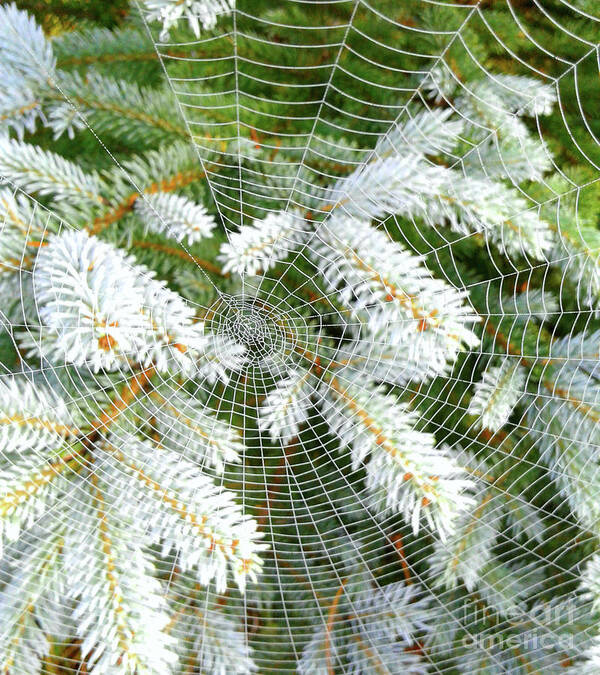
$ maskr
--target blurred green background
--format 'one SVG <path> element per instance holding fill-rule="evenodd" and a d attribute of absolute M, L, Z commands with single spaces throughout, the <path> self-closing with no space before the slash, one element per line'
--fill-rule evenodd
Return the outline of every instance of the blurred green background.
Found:
<path fill-rule="evenodd" d="M 83 22 L 87 21 L 110 28 L 122 21 L 129 11 L 129 0 L 20 0 L 16 3 L 19 8 L 26 10 L 35 15 L 48 34 L 55 34 L 62 31 L 71 29 Z"/>

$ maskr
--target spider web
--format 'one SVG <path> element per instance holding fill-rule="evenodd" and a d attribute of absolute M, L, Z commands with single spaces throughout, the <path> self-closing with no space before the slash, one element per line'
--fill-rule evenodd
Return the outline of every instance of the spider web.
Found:
<path fill-rule="evenodd" d="M 334 205 L 340 212 L 371 197 L 357 192 L 349 177 L 385 157 L 386 139 L 393 145 L 397 129 L 414 118 L 416 108 L 435 109 L 445 79 L 468 92 L 456 71 L 457 60 L 467 60 L 483 81 L 497 79 L 478 59 L 477 41 L 492 41 L 497 61 L 516 74 L 536 76 L 554 92 L 558 103 L 549 123 L 544 115 L 532 114 L 529 125 L 532 134 L 550 145 L 557 125 L 567 131 L 577 159 L 591 169 L 581 177 L 565 170 L 559 157 L 551 162 L 562 183 L 541 181 L 544 191 L 527 190 L 507 165 L 506 180 L 521 192 L 532 212 L 555 213 L 551 228 L 562 233 L 562 204 L 567 200 L 579 207 L 598 178 L 598 143 L 590 124 L 590 106 L 578 84 L 582 71 L 598 70 L 598 45 L 580 38 L 535 0 L 526 12 L 507 0 L 514 29 L 522 34 L 522 52 L 510 49 L 490 2 L 456 3 L 421 0 L 399 5 L 358 0 L 287 0 L 268 12 L 254 14 L 250 3 L 239 3 L 231 13 L 220 15 L 216 29 L 184 43 L 161 40 L 143 5 L 138 7 L 179 108 L 172 113 L 183 120 L 229 240 L 241 227 L 270 213 L 315 214 L 317 222 L 303 248 L 289 241 L 291 253 L 277 270 L 243 277 L 232 294 L 217 293 L 217 300 L 206 310 L 210 330 L 244 343 L 251 357 L 232 373 L 227 398 L 217 385 L 198 384 L 198 392 L 242 434 L 249 451 L 239 470 L 226 469 L 221 485 L 235 484 L 245 511 L 254 510 L 270 546 L 260 583 L 243 597 L 242 625 L 260 672 L 295 672 L 314 633 L 321 627 L 331 644 L 310 672 L 379 672 L 376 668 L 354 671 L 333 646 L 338 602 L 359 618 L 361 603 L 402 573 L 407 583 L 431 592 L 433 618 L 439 636 L 435 651 L 416 645 L 426 672 L 457 672 L 449 636 L 458 631 L 466 636 L 459 672 L 481 672 L 481 651 L 487 655 L 489 672 L 505 672 L 507 651 L 519 652 L 523 645 L 505 646 L 501 627 L 488 626 L 482 634 L 478 612 L 458 613 L 454 590 L 439 590 L 423 570 L 432 545 L 429 534 L 407 535 L 396 517 L 377 518 L 370 512 L 362 475 L 346 465 L 317 413 L 311 413 L 289 443 L 270 442 L 257 431 L 257 404 L 288 373 L 290 352 L 314 353 L 331 334 L 341 337 L 336 357 L 351 361 L 365 346 L 358 322 L 348 317 L 335 296 L 307 271 L 308 251 L 323 240 Z M 530 448 L 531 416 L 524 414 L 497 433 L 484 435 L 470 419 L 464 391 L 479 379 L 482 368 L 496 356 L 542 369 L 547 358 L 512 335 L 518 318 L 528 320 L 535 314 L 529 284 L 542 291 L 564 287 L 559 280 L 580 263 L 568 249 L 555 248 L 542 259 L 501 257 L 491 244 L 478 248 L 487 276 L 463 279 L 464 261 L 456 256 L 463 241 L 481 234 L 452 232 L 444 226 L 422 229 L 397 217 L 374 218 L 378 228 L 421 256 L 454 288 L 483 298 L 487 312 L 478 307 L 484 339 L 443 380 L 405 381 L 397 391 L 415 402 L 419 428 L 435 429 L 437 438 L 458 447 L 465 464 L 489 456 L 484 473 L 519 462 L 532 482 L 523 488 L 522 500 L 554 524 L 545 541 L 531 546 L 509 529 L 498 533 L 500 547 L 511 552 L 515 578 L 532 589 L 526 600 L 569 597 L 578 584 L 587 555 L 569 556 L 581 543 L 567 508 L 554 497 L 534 494 L 544 463 Z M 558 340 L 563 317 L 588 335 L 597 327 L 596 308 L 571 297 L 557 297 L 557 308 L 543 311 Z M 534 39 L 532 27 L 541 19 L 581 50 L 575 61 Z M 448 166 L 468 177 L 475 157 L 503 131 L 501 127 L 484 129 L 481 140 L 466 147 Z M 564 654 L 536 651 L 525 668 L 518 655 L 509 672 L 557 672 L 564 667 Z M 376 619 L 357 619 L 375 664 L 381 642 Z M 418 12 L 443 14 L 443 30 L 426 30 L 408 18 Z M 170 593 L 186 595 L 174 560 L 162 570 Z M 273 637 L 261 631 L 259 615 L 265 606 L 279 621 Z M 528 639 L 540 641 L 538 616 L 524 608 L 516 621 L 533 626 Z M 536 392 L 536 401 L 571 401 L 568 388 Z M 543 634 L 560 644 L 563 625 L 576 622 L 574 615 L 558 620 Z M 564 1 L 564 15 L 600 23 L 599 19 Z M 474 526 L 489 527 L 503 516 L 499 506 L 483 519 L 473 514 Z M 587 629 L 572 651 L 580 656 L 595 632 Z M 414 36 L 418 51 L 397 47 L 398 36 Z M 566 348 L 565 362 L 585 360 L 575 344 Z M 494 484 L 499 501 L 515 492 L 514 485 Z M 547 571 L 543 583 L 534 582 L 532 559 Z M 592 360 L 583 391 L 597 388 Z M 576 430 L 565 428 L 561 441 L 577 443 Z M 266 39 L 279 28 L 294 41 Z M 536 102 L 531 98 L 511 115 L 514 120 Z M 465 114 L 448 99 L 441 99 L 458 117 Z M 81 404 L 100 392 L 81 391 Z M 499 307 L 493 293 L 513 299 Z M 359 114 L 346 110 L 350 101 L 361 106 Z M 591 601 L 576 611 L 591 613 Z M 347 376 L 365 374 L 348 366 Z M 337 21 L 322 24 L 324 15 Z M 315 23 L 300 24 L 309 15 Z"/>

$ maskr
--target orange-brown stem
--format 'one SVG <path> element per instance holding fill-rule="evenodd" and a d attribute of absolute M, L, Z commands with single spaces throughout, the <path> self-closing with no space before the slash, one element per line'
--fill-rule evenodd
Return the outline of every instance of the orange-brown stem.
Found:
<path fill-rule="evenodd" d="M 407 562 L 403 544 L 402 536 L 398 533 L 392 536 L 391 540 L 394 547 L 399 557 L 404 576 L 407 584 L 410 585 L 413 583 L 411 576 L 410 569 Z"/>
<path fill-rule="evenodd" d="M 344 587 L 348 580 L 343 578 L 342 582 L 337 591 L 328 613 L 328 618 L 326 626 L 325 643 L 325 655 L 327 671 L 329 675 L 334 675 L 334 671 L 331 658 L 331 634 L 337 613 L 337 609 Z"/>
<path fill-rule="evenodd" d="M 218 266 L 208 261 L 192 255 L 186 251 L 182 250 L 163 244 L 138 240 L 134 240 L 131 244 L 135 247 L 143 249 L 153 250 L 194 263 L 203 269 L 213 274 L 224 277 L 229 277 L 228 273 L 224 274 Z"/>
<path fill-rule="evenodd" d="M 184 187 L 189 184 L 204 177 L 207 173 L 202 170 L 189 170 L 191 171 L 179 172 L 169 178 L 153 183 L 142 192 L 135 192 L 131 194 L 122 202 L 116 205 L 105 214 L 95 219 L 89 229 L 91 234 L 97 234 L 112 224 L 116 222 L 133 210 L 136 201 L 144 194 L 153 194 L 159 192 L 169 192 Z"/>
<path fill-rule="evenodd" d="M 91 423 L 91 432 L 87 434 L 88 438 L 111 425 L 119 416 L 135 399 L 139 394 L 150 382 L 156 371 L 154 367 L 149 367 L 143 371 L 134 375 L 126 384 L 119 394 L 115 401 L 102 413 L 102 415 Z"/>

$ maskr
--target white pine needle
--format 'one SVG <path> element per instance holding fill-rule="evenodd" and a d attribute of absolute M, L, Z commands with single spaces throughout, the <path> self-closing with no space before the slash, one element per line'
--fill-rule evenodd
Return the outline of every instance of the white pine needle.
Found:
<path fill-rule="evenodd" d="M 470 403 L 468 413 L 478 416 L 478 423 L 482 428 L 486 428 L 492 431 L 498 431 L 508 420 L 524 392 L 525 380 L 525 374 L 516 359 L 507 358 L 499 366 L 489 367 L 485 370 L 481 379 L 475 384 L 473 396 Z"/>

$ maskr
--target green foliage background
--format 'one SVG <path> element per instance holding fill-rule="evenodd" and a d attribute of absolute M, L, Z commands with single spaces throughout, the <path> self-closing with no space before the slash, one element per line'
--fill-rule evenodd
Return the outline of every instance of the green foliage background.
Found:
<path fill-rule="evenodd" d="M 376 22 L 366 13 L 354 21 L 374 24 L 365 32 L 380 39 L 380 44 L 353 34 L 348 43 L 363 59 L 346 50 L 339 63 L 366 81 L 384 83 L 389 89 L 371 89 L 377 96 L 368 107 L 332 93 L 328 98 L 329 108 L 313 130 L 313 122 L 323 93 L 321 64 L 331 62 L 330 43 L 342 40 L 349 10 L 348 4 L 321 6 L 283 5 L 264 0 L 240 0 L 237 29 L 246 35 L 237 41 L 238 54 L 266 65 L 251 67 L 255 76 L 287 83 L 293 75 L 306 89 L 295 89 L 245 78 L 242 88 L 245 93 L 235 100 L 233 94 L 213 98 L 217 108 L 207 122 L 222 122 L 220 127 L 202 127 L 203 118 L 190 111 L 198 138 L 211 132 L 206 145 L 215 147 L 220 138 L 237 134 L 237 122 L 230 106 L 239 105 L 242 134 L 252 139 L 256 133 L 262 143 L 273 144 L 274 154 L 281 136 L 313 132 L 315 136 L 330 136 L 344 143 L 348 138 L 375 139 L 395 117 L 395 107 L 405 104 L 411 94 L 400 91 L 403 69 L 426 68 L 427 60 L 400 54 L 398 50 L 439 53 L 441 39 Z M 513 2 L 521 22 L 520 28 L 504 2 L 484 1 L 488 26 L 476 19 L 463 33 L 469 48 L 491 72 L 530 74 L 509 52 L 553 78 L 568 70 L 564 62 L 535 47 L 535 42 L 564 59 L 578 64 L 575 77 L 568 73 L 561 79 L 560 102 L 553 114 L 540 120 L 540 130 L 566 177 L 581 185 L 591 183 L 579 192 L 579 215 L 597 227 L 600 202 L 600 188 L 593 163 L 600 164 L 600 149 L 590 135 L 600 136 L 600 93 L 597 58 L 585 41 L 597 41 L 594 24 L 575 18 L 558 0 L 550 0 L 543 5 L 555 20 L 564 23 L 580 40 L 567 37 L 529 1 Z M 112 44 L 91 42 L 88 49 L 71 50 L 68 40 L 55 43 L 60 66 L 84 71 L 90 64 L 107 74 L 158 87 L 165 83 L 151 40 L 134 42 L 126 40 Z M 76 27 L 138 27 L 139 20 L 123 0 L 87 2 L 83 0 L 19 0 L 18 7 L 32 11 L 50 34 L 57 35 Z M 472 452 L 487 451 L 490 440 L 473 433 L 472 419 L 458 412 L 467 388 L 441 380 L 422 398 L 418 390 L 406 395 L 422 411 L 423 427 L 432 431 L 444 430 L 447 440 L 469 438 Z M 528 439 L 515 434 L 491 439 L 503 453 L 492 458 L 500 475 L 505 470 L 511 489 L 542 505 L 553 493 L 544 469 L 532 474 L 529 464 L 538 462 L 537 450 Z M 188 132 L 174 109 L 172 125 L 156 134 L 145 128 L 135 135 L 107 127 L 101 135 L 119 159 L 159 147 L 159 142 L 188 139 Z M 566 529 L 559 520 L 535 553 L 568 569 L 596 547 L 574 524 Z M 419 2 L 388 0 L 376 3 L 381 12 L 406 25 L 456 30 L 464 14 L 451 8 L 427 12 Z M 41 130 L 30 140 L 90 167 L 110 168 L 112 161 L 88 132 L 79 133 L 76 143 L 64 137 L 55 142 L 48 130 Z M 452 255 L 462 264 L 460 282 L 466 284 L 513 271 L 505 262 L 479 256 L 481 242 L 473 236 L 452 247 Z M 305 492 L 318 500 L 319 476 L 332 473 L 331 459 L 313 450 L 308 437 L 293 458 L 303 469 Z M 433 230 L 424 236 L 406 221 L 391 234 L 424 253 L 444 242 Z M 546 327 L 542 342 L 578 329 L 568 312 L 578 309 L 575 294 L 563 293 L 564 318 L 552 320 Z M 459 43 L 449 49 L 447 60 L 460 80 L 468 81 L 480 73 Z M 215 57 L 232 53 L 230 38 L 224 37 L 203 46 L 200 54 L 195 46 L 180 47 L 174 56 Z M 159 262 L 151 250 L 135 250 L 136 257 L 169 277 L 187 263 L 164 256 Z M 293 27 L 310 24 L 331 26 L 333 30 L 311 33 L 310 43 L 322 38 L 322 49 L 290 49 L 287 45 L 309 40 Z M 361 98 L 363 84 L 339 70 L 334 73 L 330 88 Z M 402 570 L 392 549 L 381 555 L 381 572 L 387 582 L 402 578 Z M 407 556 L 424 565 L 423 538 L 414 539 L 399 519 L 398 530 L 405 534 Z M 277 652 L 287 632 L 287 627 L 273 624 L 263 626 L 263 649 L 270 640 Z M 190 247 L 191 254 L 205 260 L 213 259 L 219 239 Z M 523 342 L 524 353 L 534 353 L 541 336 L 537 332 L 523 335 L 513 334 L 513 343 Z M 187 188 L 189 195 L 213 209 L 205 184 L 198 180 Z M 334 127 L 336 107 L 356 116 L 345 133 Z M 170 61 L 169 74 L 179 77 L 192 75 L 193 63 Z M 278 114 L 290 100 L 298 101 L 301 91 L 305 102 L 296 106 L 297 119 L 285 120 Z M 397 81 L 382 80 L 382 69 L 369 66 L 368 58 L 399 70 Z M 277 538 L 295 536 L 284 517 L 271 524 Z M 259 198 L 248 200 L 247 216 L 258 217 L 269 204 Z M 553 195 L 541 185 L 528 185 L 529 194 L 541 203 Z M 217 59 L 204 67 L 203 76 L 223 74 L 228 66 Z M 433 270 L 450 270 L 452 266 L 443 253 L 427 261 Z M 50 666 L 56 673 L 77 649 L 57 654 Z M 341 167 L 309 157 L 320 170 L 337 176 Z M 515 287 L 540 281 L 528 273 L 511 277 Z M 297 498 L 292 486 L 279 505 L 282 515 Z M 280 452 L 265 460 L 276 483 Z M 259 517 L 267 495 L 254 490 L 255 512 Z M 300 531 L 311 526 L 309 517 L 296 508 Z M 186 290 L 199 302 L 205 302 L 206 287 Z M 118 225 L 107 236 L 123 242 L 125 229 Z M 581 0 L 578 7 L 594 12 L 596 0 Z M 447 402 L 431 411 L 430 400 L 436 394 Z M 527 481 L 523 479 L 517 458 L 528 461 Z M 267 15 L 275 25 L 267 27 L 251 17 Z M 486 297 L 474 297 L 474 302 L 485 313 Z M 163 238 L 151 234 L 146 241 L 164 246 Z M 257 447 L 255 488 L 261 482 Z M 327 596 L 333 592 L 327 578 L 320 592 Z M 491 37 L 490 29 L 505 41 L 505 48 Z M 221 89 L 235 89 L 233 75 Z M 554 510 L 568 521 L 567 508 Z M 590 332 L 600 325 L 597 319 L 586 327 Z M 223 214 L 235 220 L 234 208 Z M 548 286 L 560 284 L 560 273 Z M 501 322 L 495 328 L 501 335 L 505 328 Z M 307 475 L 308 458 L 315 469 Z M 130 125 L 144 124 L 132 118 Z M 349 471 L 338 463 L 337 471 Z M 230 204 L 235 205 L 234 187 Z M 580 121 L 587 119 L 589 131 Z M 333 497 L 337 486 L 330 484 Z M 535 495 L 529 488 L 535 482 Z"/>
<path fill-rule="evenodd" d="M 85 21 L 110 28 L 115 26 L 122 22 L 129 13 L 130 6 L 128 0 L 20 0 L 18 4 L 19 8 L 30 12 L 44 28 L 47 34 L 56 34 L 73 28 Z"/>

